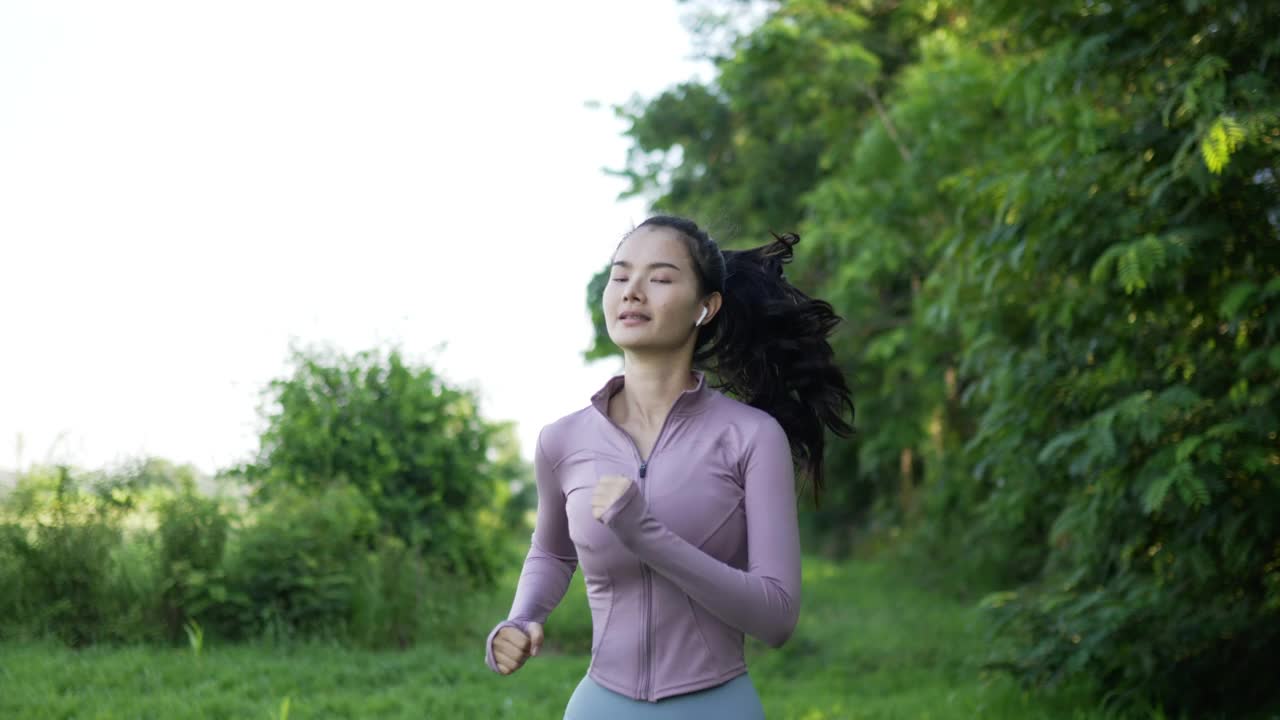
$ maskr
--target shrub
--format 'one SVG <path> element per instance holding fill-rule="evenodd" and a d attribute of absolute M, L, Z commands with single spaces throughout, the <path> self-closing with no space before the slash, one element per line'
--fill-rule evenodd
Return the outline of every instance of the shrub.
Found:
<path fill-rule="evenodd" d="M 171 640 L 181 640 L 185 635 L 184 627 L 191 619 L 197 619 L 203 626 L 228 625 L 236 614 L 229 605 L 246 605 L 247 597 L 234 595 L 228 585 L 223 563 L 232 517 L 217 499 L 200 496 L 189 483 L 177 494 L 161 502 L 158 507 L 157 548 L 156 558 L 160 580 L 159 612 L 166 636 Z"/>
<path fill-rule="evenodd" d="M 23 519 L 25 524 L 11 525 L 5 537 L 12 558 L 16 558 L 16 592 L 5 593 L 37 633 L 51 633 L 75 647 L 118 636 L 117 622 L 133 598 L 121 597 L 113 567 L 113 551 L 121 544 L 118 498 L 112 498 L 109 488 L 98 486 L 96 494 L 85 493 L 67 466 L 38 469 L 20 478 L 17 489 L 6 500 L 9 512 Z"/>
<path fill-rule="evenodd" d="M 332 480 L 346 483 L 360 492 L 377 514 L 379 530 L 446 562 L 451 572 L 485 581 L 493 580 L 492 524 L 481 521 L 498 496 L 500 486 L 523 474 L 509 424 L 485 422 L 479 415 L 474 393 L 450 387 L 428 367 L 412 367 L 394 350 L 385 358 L 378 352 L 364 352 L 350 358 L 313 351 L 294 350 L 292 376 L 272 382 L 267 392 L 270 410 L 264 414 L 267 425 L 255 460 L 226 472 L 251 483 L 257 501 L 267 501 L 290 488 L 317 492 Z"/>
<path fill-rule="evenodd" d="M 350 621 L 360 559 L 373 542 L 378 519 L 370 504 L 354 486 L 333 483 L 317 494 L 307 494 L 293 488 L 281 488 L 271 502 L 258 509 L 253 518 L 241 531 L 227 562 L 228 596 L 239 632 L 279 639 L 304 635 L 343 635 Z"/>

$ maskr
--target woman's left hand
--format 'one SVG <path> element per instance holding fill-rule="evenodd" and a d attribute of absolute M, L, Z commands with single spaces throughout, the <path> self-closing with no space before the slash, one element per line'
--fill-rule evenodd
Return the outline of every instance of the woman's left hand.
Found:
<path fill-rule="evenodd" d="M 592 496 L 592 515 L 598 521 L 606 510 L 619 498 L 623 495 L 632 484 L 632 480 L 628 477 L 620 475 L 603 475 L 598 480 Z"/>

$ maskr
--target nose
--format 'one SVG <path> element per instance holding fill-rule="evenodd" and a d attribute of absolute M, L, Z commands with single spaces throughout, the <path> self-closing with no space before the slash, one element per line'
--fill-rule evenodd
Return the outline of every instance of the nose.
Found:
<path fill-rule="evenodd" d="M 623 284 L 622 300 L 635 302 L 640 300 L 638 293 L 639 281 L 634 275 L 628 278 Z"/>

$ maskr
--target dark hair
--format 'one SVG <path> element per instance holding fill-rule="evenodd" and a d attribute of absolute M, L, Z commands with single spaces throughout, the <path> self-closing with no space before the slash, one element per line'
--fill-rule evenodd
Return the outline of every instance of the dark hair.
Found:
<path fill-rule="evenodd" d="M 685 240 L 696 271 L 701 297 L 718 290 L 724 298 L 719 312 L 699 329 L 692 362 L 697 366 L 711 360 L 710 369 L 720 382 L 716 387 L 727 390 L 743 402 L 770 413 L 787 433 L 793 458 L 812 480 L 814 500 L 819 505 L 823 485 L 824 425 L 840 437 L 852 437 L 854 408 L 849 387 L 826 338 L 841 320 L 828 302 L 811 298 L 787 282 L 782 267 L 792 259 L 792 247 L 801 240 L 795 233 L 773 234 L 774 242 L 747 250 L 721 250 L 711 236 L 689 219 L 657 214 L 635 228 L 658 227 L 673 229 Z M 845 422 L 842 411 L 847 405 L 850 422 Z"/>

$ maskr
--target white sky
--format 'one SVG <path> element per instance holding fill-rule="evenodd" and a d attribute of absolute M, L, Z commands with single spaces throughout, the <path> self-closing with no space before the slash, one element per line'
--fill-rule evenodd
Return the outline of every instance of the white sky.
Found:
<path fill-rule="evenodd" d="M 623 183 L 600 170 L 623 165 L 627 143 L 608 105 L 709 72 L 690 58 L 692 42 L 674 0 L 463 3 L 278 1 L 30 2 L 0 2 L 0 469 L 56 460 L 93 468 L 149 453 L 212 471 L 248 458 L 257 445 L 259 392 L 271 379 L 286 374 L 289 342 L 329 343 L 346 354 L 398 342 L 411 360 L 430 363 L 451 382 L 479 390 L 485 417 L 517 420 L 526 459 L 541 426 L 579 407 L 620 366 L 615 360 L 584 367 L 579 356 L 592 337 L 583 297 L 589 276 L 604 263 L 620 235 L 646 215 L 642 202 L 616 202 Z"/>

